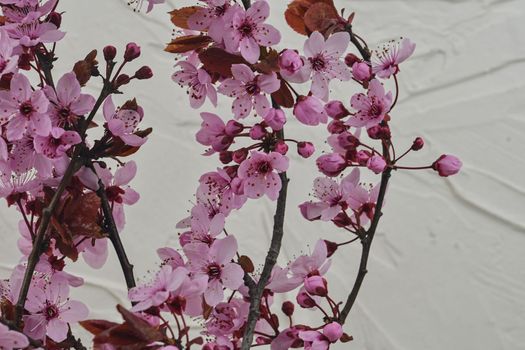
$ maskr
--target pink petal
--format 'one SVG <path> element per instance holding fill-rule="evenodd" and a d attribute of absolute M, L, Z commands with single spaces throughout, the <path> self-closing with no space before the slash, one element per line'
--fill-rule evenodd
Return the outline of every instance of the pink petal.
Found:
<path fill-rule="evenodd" d="M 71 104 L 75 100 L 79 97 L 81 89 L 78 81 L 76 77 L 75 73 L 71 72 L 67 73 L 59 79 L 56 90 L 58 98 L 62 104 L 67 105 Z"/>
<path fill-rule="evenodd" d="M 233 64 L 231 68 L 231 71 L 235 79 L 244 83 L 251 82 L 255 77 L 254 73 L 253 72 L 247 65 L 243 64 Z"/>
<path fill-rule="evenodd" d="M 47 336 L 51 339 L 56 342 L 60 342 L 64 341 L 67 337 L 68 330 L 68 326 L 66 322 L 60 319 L 56 318 L 50 320 L 47 327 Z"/>
<path fill-rule="evenodd" d="M 304 46 L 304 50 L 305 54 L 309 57 L 313 57 L 322 52 L 325 46 L 325 41 L 323 35 L 317 31 L 314 31 L 310 36 L 305 42 Z"/>
<path fill-rule="evenodd" d="M 235 99 L 232 106 L 232 110 L 236 119 L 239 119 L 247 117 L 250 113 L 252 109 L 252 101 L 249 96 L 245 95 L 246 96 L 239 97 Z"/>
<path fill-rule="evenodd" d="M 234 257 L 237 252 L 238 247 L 236 240 L 234 236 L 228 236 L 228 237 L 221 239 L 215 241 L 212 246 L 210 250 L 210 254 L 214 259 L 215 263 L 226 263 L 230 261 Z"/>
<path fill-rule="evenodd" d="M 210 282 L 204 294 L 204 297 L 207 304 L 211 306 L 215 306 L 216 305 L 222 301 L 224 297 L 223 288 L 222 284 L 217 280 L 215 279 Z"/>
<path fill-rule="evenodd" d="M 228 263 L 223 267 L 221 274 L 221 279 L 225 287 L 235 290 L 240 287 L 243 283 L 244 272 L 241 266 L 235 263 Z"/>
<path fill-rule="evenodd" d="M 346 32 L 338 32 L 330 35 L 326 41 L 324 49 L 327 54 L 334 57 L 339 57 L 345 53 L 347 49 L 350 42 L 350 35 Z"/>
<path fill-rule="evenodd" d="M 270 94 L 276 91 L 280 88 L 280 81 L 277 77 L 277 75 L 273 72 L 270 74 L 266 74 L 259 76 L 258 83 L 258 85 L 261 89 L 263 91 L 269 94 Z"/>
<path fill-rule="evenodd" d="M 281 34 L 276 28 L 271 25 L 267 24 L 263 24 L 258 27 L 254 35 L 255 40 L 259 45 L 269 47 L 278 44 L 281 40 Z"/>
<path fill-rule="evenodd" d="M 270 109 L 270 103 L 266 95 L 260 94 L 261 95 L 256 95 L 253 100 L 253 104 L 256 111 L 258 115 L 263 117 L 267 114 Z"/>
<path fill-rule="evenodd" d="M 246 12 L 246 17 L 248 17 L 254 21 L 255 23 L 259 23 L 263 22 L 268 18 L 270 14 L 270 10 L 269 5 L 266 1 L 257 1 L 252 4 L 252 5 Z"/>
<path fill-rule="evenodd" d="M 258 44 L 254 38 L 250 37 L 246 37 L 242 39 L 241 40 L 239 46 L 242 57 L 247 61 L 252 64 L 256 63 L 259 58 L 260 54 L 260 49 Z"/>
<path fill-rule="evenodd" d="M 118 168 L 115 173 L 114 184 L 117 186 L 127 185 L 135 176 L 137 171 L 137 166 L 135 162 L 133 161 L 129 161 L 123 166 Z"/>
<path fill-rule="evenodd" d="M 64 305 L 63 305 L 60 311 L 60 318 L 65 321 L 69 323 L 81 321 L 87 318 L 89 314 L 88 308 L 82 302 L 71 300 Z"/>
<path fill-rule="evenodd" d="M 96 102 L 94 97 L 90 95 L 86 94 L 81 94 L 70 106 L 71 111 L 75 114 L 78 115 L 83 115 L 89 113 L 93 109 L 95 102 Z"/>
<path fill-rule="evenodd" d="M 103 113 L 105 120 L 109 122 L 112 118 L 115 113 L 115 106 L 112 100 L 112 96 L 108 96 L 104 102 L 103 107 Z"/>

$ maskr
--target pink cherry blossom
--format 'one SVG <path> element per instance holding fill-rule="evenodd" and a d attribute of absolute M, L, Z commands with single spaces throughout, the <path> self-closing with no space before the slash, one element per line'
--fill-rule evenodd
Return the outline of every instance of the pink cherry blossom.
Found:
<path fill-rule="evenodd" d="M 190 217 L 178 223 L 177 228 L 191 227 L 191 232 L 186 233 L 190 235 L 190 241 L 201 242 L 209 244 L 213 242 L 215 237 L 221 233 L 224 227 L 225 221 L 225 215 L 221 213 L 210 213 L 207 207 L 203 204 L 197 204 L 192 208 Z"/>
<path fill-rule="evenodd" d="M 270 11 L 269 6 L 266 0 L 258 0 L 246 11 L 239 9 L 233 15 L 231 22 L 225 30 L 224 41 L 227 49 L 231 52 L 237 52 L 239 49 L 243 58 L 250 63 L 255 63 L 259 59 L 260 53 L 259 45 L 268 47 L 278 44 L 281 39 L 281 35 L 275 27 L 262 23 L 269 17 Z"/>
<path fill-rule="evenodd" d="M 2 173 L 0 176 L 0 198 L 8 198 L 8 205 L 10 201 L 10 196 L 21 194 L 31 193 L 35 192 L 41 188 L 41 182 L 37 180 L 34 171 L 28 171 L 17 174 L 15 173 Z"/>
<path fill-rule="evenodd" d="M 353 95 L 351 99 L 351 106 L 358 112 L 347 121 L 347 125 L 357 127 L 365 127 L 369 128 L 379 124 L 384 119 L 385 115 L 389 112 L 392 105 L 392 94 L 390 91 L 385 94 L 385 90 L 381 82 L 377 78 L 370 81 L 367 95 L 360 93 Z"/>
<path fill-rule="evenodd" d="M 462 166 L 461 160 L 456 157 L 452 155 L 442 155 L 432 164 L 432 168 L 438 172 L 441 177 L 446 177 L 457 174 L 460 170 Z"/>
<path fill-rule="evenodd" d="M 227 23 L 231 22 L 233 14 L 238 11 L 243 11 L 238 4 L 231 4 L 231 0 L 207 0 L 202 8 L 188 18 L 188 25 L 190 29 L 198 31 L 207 31 L 214 41 L 221 44 L 225 33 L 225 27 Z"/>
<path fill-rule="evenodd" d="M 54 126 L 63 127 L 75 125 L 79 117 L 88 113 L 91 111 L 95 103 L 94 97 L 88 94 L 81 94 L 81 87 L 76 77 L 75 73 L 71 72 L 62 76 L 57 83 L 56 90 L 47 85 L 44 91 L 50 102 L 49 109 L 50 116 Z"/>
<path fill-rule="evenodd" d="M 314 275 L 324 275 L 328 270 L 332 262 L 327 257 L 328 253 L 326 243 L 322 240 L 318 240 L 311 255 L 301 255 L 289 265 L 292 278 L 297 281 L 299 285 L 303 282 L 305 278 Z"/>
<path fill-rule="evenodd" d="M 188 92 L 191 107 L 197 109 L 203 105 L 207 96 L 215 107 L 217 104 L 217 94 L 211 78 L 206 70 L 196 67 L 196 63 L 192 63 L 190 59 L 186 61 L 181 61 L 176 66 L 182 69 L 172 74 L 172 80 L 183 86 L 188 86 Z"/>
<path fill-rule="evenodd" d="M 57 0 L 50 0 L 43 3 L 37 0 L 1 0 L 0 4 L 9 5 L 16 5 L 14 6 L 4 6 L 2 9 L 3 13 L 7 20 L 7 22 L 14 23 L 23 23 L 30 22 L 46 15 L 53 9 L 57 2 Z"/>
<path fill-rule="evenodd" d="M 18 55 L 13 55 L 13 49 L 17 44 L 9 38 L 8 33 L 4 29 L 0 29 L 0 78 L 2 78 L 5 74 L 14 73 L 17 71 L 18 65 Z"/>
<path fill-rule="evenodd" d="M 182 283 L 189 273 L 185 268 L 181 267 L 174 269 L 169 265 L 164 265 L 157 274 L 155 278 L 151 283 L 130 289 L 129 294 L 129 299 L 137 304 L 133 306 L 132 311 L 142 311 L 148 309 L 153 306 L 160 306 L 168 300 L 170 296 L 170 292 L 175 291 Z"/>
<path fill-rule="evenodd" d="M 207 304 L 214 306 L 223 300 L 224 294 L 222 286 L 235 290 L 242 285 L 244 273 L 242 268 L 238 264 L 230 262 L 237 252 L 237 244 L 236 240 L 233 236 L 229 236 L 223 239 L 217 240 L 210 246 L 203 243 L 190 243 L 185 245 L 183 249 L 188 259 L 188 265 L 191 271 L 196 277 L 203 276 L 208 276 L 208 285 L 204 295 Z"/>
<path fill-rule="evenodd" d="M 51 130 L 51 121 L 49 117 L 46 113 L 48 108 L 49 102 L 42 90 L 33 91 L 28 78 L 21 74 L 16 73 L 11 80 L 11 88 L 9 92 L 2 91 L 0 95 L 0 109 L 2 112 L 0 119 L 0 124 L 4 124 L 8 121 L 7 128 L 7 139 L 13 141 L 21 138 L 27 129 L 28 130 L 42 136 L 47 136 Z"/>
<path fill-rule="evenodd" d="M 222 213 L 226 217 L 232 210 L 241 208 L 246 201 L 246 196 L 237 193 L 234 188 L 235 186 L 234 182 L 240 180 L 236 178 L 231 178 L 229 174 L 223 169 L 219 168 L 216 172 L 209 172 L 202 175 L 199 180 L 199 186 L 196 193 L 197 202 L 207 207 L 210 214 L 214 216 L 219 213 Z"/>
<path fill-rule="evenodd" d="M 320 123 L 325 123 L 328 121 L 328 117 L 325 111 L 323 104 L 321 100 L 314 96 L 300 96 L 294 106 L 293 113 L 300 122 L 306 125 L 316 126 Z"/>
<path fill-rule="evenodd" d="M 147 140 L 146 136 L 143 138 L 134 134 L 139 124 L 143 117 L 143 110 L 139 105 L 136 111 L 131 109 L 116 109 L 111 96 L 109 96 L 105 101 L 103 107 L 103 112 L 109 131 L 115 136 L 120 138 L 125 144 L 132 146 L 142 146 Z"/>
<path fill-rule="evenodd" d="M 201 144 L 207 146 L 211 146 L 212 150 L 206 154 L 209 154 L 216 152 L 220 152 L 227 149 L 233 141 L 233 139 L 226 131 L 226 126 L 223 120 L 215 114 L 204 112 L 200 114 L 202 119 L 201 128 L 196 135 L 196 140 Z"/>
<path fill-rule="evenodd" d="M 41 288 L 34 287 L 30 289 L 25 306 L 30 315 L 24 316 L 24 333 L 35 339 L 43 339 L 46 334 L 50 338 L 56 342 L 60 342 L 66 339 L 69 327 L 67 323 L 77 322 L 86 318 L 89 312 L 87 308 L 83 303 L 68 299 L 69 289 L 67 282 L 64 279 L 52 277 L 48 284 Z"/>
<path fill-rule="evenodd" d="M 226 336 L 232 334 L 243 326 L 247 319 L 249 308 L 249 303 L 241 299 L 235 298 L 228 302 L 223 302 L 216 305 L 206 323 L 206 329 L 208 333 L 217 336 Z"/>
<path fill-rule="evenodd" d="M 33 137 L 26 133 L 21 139 L 12 142 L 13 147 L 8 158 L 8 163 L 10 168 L 14 173 L 19 174 L 32 171 L 35 169 L 39 178 L 45 179 L 50 177 L 53 169 L 53 160 L 38 152 L 35 147 L 35 142 Z"/>
<path fill-rule="evenodd" d="M 360 173 L 358 167 L 354 170 L 356 174 L 343 183 L 344 190 L 349 194 L 347 200 L 350 209 L 354 210 L 354 216 L 361 226 L 366 224 L 372 219 L 375 212 L 375 205 L 377 201 L 380 186 L 378 185 L 366 187 L 363 184 L 359 183 L 360 179 Z"/>
<path fill-rule="evenodd" d="M 238 176 L 243 181 L 244 193 L 250 198 L 256 199 L 261 197 L 266 194 L 271 200 L 276 200 L 282 185 L 281 180 L 278 174 L 287 170 L 289 163 L 288 158 L 277 152 L 265 153 L 257 151 L 252 151 L 249 158 L 242 162 L 238 170 Z"/>
<path fill-rule="evenodd" d="M 347 166 L 347 162 L 345 158 L 341 154 L 337 153 L 332 153 L 330 154 L 326 154 L 319 157 L 316 161 L 319 171 L 328 176 L 333 177 L 339 175 Z"/>
<path fill-rule="evenodd" d="M 245 64 L 234 64 L 231 68 L 233 78 L 227 79 L 219 86 L 218 91 L 221 93 L 235 98 L 232 107 L 232 111 L 237 119 L 247 117 L 254 107 L 259 116 L 264 117 L 268 112 L 270 108 L 270 103 L 266 94 L 271 94 L 279 89 L 280 83 L 275 73 L 267 74 L 261 74 L 255 75 L 253 71 Z"/>
<path fill-rule="evenodd" d="M 169 310 L 180 315 L 184 313 L 192 317 L 196 317 L 202 315 L 203 307 L 202 298 L 204 293 L 208 286 L 208 276 L 204 275 L 191 278 L 186 276 L 181 285 L 175 290 L 170 293 L 170 297 L 167 303 Z"/>
<path fill-rule="evenodd" d="M 108 247 L 108 240 L 104 238 L 102 239 L 84 239 L 83 237 L 79 237 L 77 244 L 77 250 L 82 253 L 82 256 L 85 262 L 91 267 L 95 269 L 100 269 L 106 262 L 109 254 Z"/>
<path fill-rule="evenodd" d="M 10 350 L 21 349 L 29 346 L 29 342 L 27 338 L 22 334 L 18 332 L 10 330 L 8 327 L 1 323 L 0 324 L 0 349 L 6 350 Z"/>
<path fill-rule="evenodd" d="M 311 34 L 304 44 L 304 50 L 306 57 L 304 60 L 304 67 L 298 71 L 295 75 L 287 76 L 287 79 L 293 82 L 304 82 L 311 78 L 312 82 L 310 89 L 313 95 L 327 102 L 329 95 L 329 84 L 332 79 L 336 78 L 342 81 L 347 81 L 351 79 L 351 73 L 349 69 L 341 58 L 347 49 L 350 39 L 349 33 L 343 32 L 339 32 L 331 35 L 326 41 L 323 35 L 316 31 Z"/>
<path fill-rule="evenodd" d="M 351 194 L 349 190 L 354 187 L 346 185 L 348 183 L 352 184 L 359 179 L 359 172 L 356 167 L 349 175 L 342 179 L 340 184 L 336 181 L 330 178 L 321 177 L 314 179 L 314 197 L 320 200 L 317 202 L 306 202 L 300 205 L 302 214 L 306 219 L 311 220 L 319 218 L 324 221 L 331 221 L 338 213 L 347 209 L 349 205 L 348 202 Z"/>
<path fill-rule="evenodd" d="M 328 324 L 323 327 L 323 332 L 315 331 L 303 331 L 299 332 L 299 336 L 304 342 L 304 350 L 326 350 L 330 348 L 330 344 L 337 342 L 343 334 L 342 326 L 336 322 L 331 322 L 333 323 Z"/>
<path fill-rule="evenodd" d="M 32 47 L 42 43 L 53 43 L 59 41 L 65 36 L 64 32 L 58 30 L 56 26 L 49 22 L 41 22 L 37 20 L 27 22 L 15 23 L 6 25 L 6 29 L 10 37 L 19 41 L 20 45 L 27 47 Z"/>
<path fill-rule="evenodd" d="M 74 145 L 78 144 L 82 141 L 79 134 L 75 131 L 65 131 L 64 129 L 57 127 L 53 127 L 50 134 L 47 136 L 40 136 L 36 135 L 34 139 L 34 146 L 36 151 L 50 159 L 53 159 L 64 156 L 69 149 Z"/>
<path fill-rule="evenodd" d="M 403 62 L 413 54 L 416 46 L 410 39 L 404 38 L 401 43 L 389 42 L 385 47 L 378 51 L 374 51 L 372 66 L 372 72 L 380 78 L 387 78 L 398 73 L 399 71 L 399 64 Z"/>

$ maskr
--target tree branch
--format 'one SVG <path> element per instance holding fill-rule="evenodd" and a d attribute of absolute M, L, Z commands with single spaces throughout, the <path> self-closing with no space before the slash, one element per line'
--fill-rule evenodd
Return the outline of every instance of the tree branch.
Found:
<path fill-rule="evenodd" d="M 369 63 L 370 63 L 371 59 L 371 54 L 368 48 L 362 46 L 361 43 L 353 32 L 352 29 L 352 25 L 348 24 L 345 29 L 349 33 L 351 42 L 357 49 L 361 55 L 363 59 Z"/>
<path fill-rule="evenodd" d="M 108 200 L 105 187 L 101 179 L 99 177 L 97 194 L 101 200 L 101 204 L 104 215 L 105 223 L 109 233 L 110 240 L 117 254 L 125 279 L 128 290 L 136 286 L 136 284 L 133 272 L 133 265 L 129 261 L 127 256 L 116 226 L 112 212 L 112 210 Z"/>

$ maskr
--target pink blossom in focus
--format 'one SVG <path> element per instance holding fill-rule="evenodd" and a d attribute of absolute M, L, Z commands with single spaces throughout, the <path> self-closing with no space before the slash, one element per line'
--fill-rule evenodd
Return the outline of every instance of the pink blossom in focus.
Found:
<path fill-rule="evenodd" d="M 373 155 L 375 156 L 370 157 L 367 162 L 367 168 L 371 170 L 376 174 L 380 174 L 381 173 L 387 168 L 387 164 L 385 160 L 382 156 L 377 155 Z"/>
<path fill-rule="evenodd" d="M 196 140 L 201 144 L 207 146 L 211 146 L 212 150 L 216 152 L 220 152 L 226 150 L 230 146 L 234 139 L 226 133 L 226 126 L 224 122 L 220 117 L 212 113 L 204 112 L 200 114 L 202 119 L 201 128 L 196 135 Z"/>
<path fill-rule="evenodd" d="M 358 112 L 347 121 L 347 125 L 357 127 L 365 127 L 369 128 L 379 124 L 385 117 L 385 116 L 390 110 L 393 101 L 391 91 L 385 94 L 385 90 L 381 82 L 377 78 L 370 81 L 367 95 L 360 93 L 353 95 L 351 99 L 351 106 Z"/>
<path fill-rule="evenodd" d="M 260 53 L 259 45 L 269 47 L 278 44 L 281 39 L 281 35 L 275 27 L 262 23 L 269 17 L 270 11 L 268 3 L 264 0 L 258 0 L 252 4 L 250 8 L 245 11 L 241 9 L 235 11 L 229 25 L 225 28 L 224 41 L 227 50 L 233 53 L 239 50 L 243 58 L 250 63 L 255 63 L 259 59 Z"/>
<path fill-rule="evenodd" d="M 132 146 L 142 146 L 147 140 L 146 136 L 143 138 L 134 134 L 139 124 L 143 117 L 143 109 L 139 106 L 137 110 L 127 109 L 116 109 L 111 96 L 108 96 L 103 105 L 103 112 L 109 131 L 115 136 L 120 138 L 126 144 Z"/>
<path fill-rule="evenodd" d="M 306 125 L 316 126 L 320 123 L 325 123 L 328 121 L 328 117 L 324 108 L 324 106 L 321 100 L 314 96 L 299 96 L 295 105 L 294 106 L 293 113 L 300 122 Z"/>
<path fill-rule="evenodd" d="M 222 43 L 226 25 L 231 21 L 234 14 L 238 11 L 242 11 L 241 7 L 236 4 L 232 4 L 230 0 L 207 0 L 204 5 L 194 14 L 188 18 L 188 25 L 190 29 L 198 31 L 207 31 L 211 38 L 218 43 Z"/>
<path fill-rule="evenodd" d="M 189 60 L 177 63 L 176 67 L 180 67 L 182 69 L 172 74 L 172 80 L 183 86 L 187 86 L 191 107 L 197 109 L 203 105 L 207 96 L 215 107 L 217 104 L 217 94 L 209 74 L 203 68 L 198 68 Z"/>
<path fill-rule="evenodd" d="M 432 169 L 438 171 L 439 175 L 443 177 L 446 177 L 457 174 L 460 170 L 462 166 L 462 163 L 460 159 L 452 155 L 441 155 L 432 165 Z"/>
<path fill-rule="evenodd" d="M 0 29 L 0 78 L 2 78 L 5 74 L 14 73 L 18 70 L 18 56 L 13 54 L 13 49 L 16 45 L 16 43 L 10 39 L 7 33 L 4 29 Z"/>
<path fill-rule="evenodd" d="M 220 303 L 215 306 L 210 316 L 206 322 L 206 329 L 208 333 L 217 336 L 227 336 L 240 329 L 244 324 L 246 322 L 249 310 L 249 303 L 241 299 L 235 298 L 227 303 L 225 302 Z"/>
<path fill-rule="evenodd" d="M 256 199 L 261 197 L 266 194 L 271 200 L 276 200 L 282 186 L 281 179 L 277 173 L 287 171 L 289 163 L 288 158 L 277 152 L 272 152 L 268 154 L 257 151 L 252 151 L 249 158 L 242 162 L 238 170 L 238 176 L 243 181 L 244 187 L 244 193 L 250 198 Z"/>
<path fill-rule="evenodd" d="M 347 166 L 347 162 L 341 154 L 337 153 L 330 154 L 326 154 L 319 157 L 316 161 L 319 171 L 328 176 L 333 177 L 339 175 Z"/>
<path fill-rule="evenodd" d="M 330 348 L 330 344 L 337 342 L 343 334 L 342 326 L 336 322 L 333 322 L 324 326 L 322 333 L 318 331 L 303 331 L 299 332 L 299 336 L 304 342 L 304 350 L 326 350 Z"/>
<path fill-rule="evenodd" d="M 399 64 L 403 62 L 411 56 L 415 50 L 416 44 L 406 37 L 399 43 L 391 42 L 379 51 L 375 51 L 372 57 L 372 72 L 380 78 L 387 78 L 398 73 L 399 71 Z"/>
<path fill-rule="evenodd" d="M 64 129 L 57 127 L 53 127 L 50 134 L 47 136 L 35 136 L 34 141 L 34 146 L 36 151 L 50 159 L 53 159 L 64 156 L 69 149 L 74 145 L 78 144 L 82 141 L 79 134 L 75 131 L 65 131 Z"/>
<path fill-rule="evenodd" d="M 275 73 L 267 74 L 261 74 L 255 75 L 251 68 L 244 64 L 234 64 L 231 68 L 233 78 L 225 79 L 217 90 L 221 93 L 235 98 L 232 106 L 232 110 L 236 119 L 248 117 L 253 107 L 259 116 L 264 117 L 270 108 L 270 103 L 266 94 L 271 94 L 279 89 L 280 83 Z"/>
<path fill-rule="evenodd" d="M 59 31 L 55 25 L 49 22 L 41 22 L 37 20 L 32 21 L 8 24 L 5 27 L 10 37 L 15 40 L 19 41 L 20 45 L 27 47 L 32 47 L 42 43 L 53 43 L 59 41 L 65 36 L 64 32 Z"/>

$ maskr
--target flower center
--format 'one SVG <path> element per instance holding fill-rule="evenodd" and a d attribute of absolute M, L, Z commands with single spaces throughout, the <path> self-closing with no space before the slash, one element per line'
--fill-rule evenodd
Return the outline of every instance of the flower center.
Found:
<path fill-rule="evenodd" d="M 325 69 L 326 65 L 326 61 L 322 55 L 320 54 L 318 54 L 318 55 L 312 58 L 309 58 L 309 60 L 312 66 L 312 69 L 315 71 L 321 71 Z"/>
<path fill-rule="evenodd" d="M 20 105 L 20 109 L 19 110 L 21 114 L 27 117 L 28 116 L 33 112 L 33 108 L 29 100 Z"/>
<path fill-rule="evenodd" d="M 373 103 L 370 109 L 370 115 L 375 116 L 373 117 L 378 117 L 382 115 L 382 107 L 374 103 Z"/>
<path fill-rule="evenodd" d="M 121 194 L 122 196 L 125 192 L 124 190 L 117 186 L 111 186 L 105 189 L 107 194 L 108 200 L 113 202 L 122 203 L 122 199 Z"/>
<path fill-rule="evenodd" d="M 222 17 L 225 13 L 227 8 L 227 4 L 223 4 L 225 5 L 217 6 L 214 9 L 214 13 L 216 17 Z"/>
<path fill-rule="evenodd" d="M 263 162 L 262 162 L 258 165 L 257 169 L 260 174 L 266 174 L 272 171 L 273 169 L 270 163 L 266 161 Z"/>
<path fill-rule="evenodd" d="M 245 21 L 242 25 L 238 27 L 238 30 L 244 38 L 245 37 L 252 36 L 252 34 L 254 30 L 254 25 L 248 21 Z"/>
<path fill-rule="evenodd" d="M 252 80 L 254 81 L 248 82 L 245 86 L 246 92 L 251 95 L 254 95 L 260 93 L 260 89 L 258 85 L 256 80 Z"/>
<path fill-rule="evenodd" d="M 47 305 L 45 311 L 44 311 L 46 319 L 49 320 L 56 318 L 59 314 L 59 312 L 58 308 L 54 305 Z"/>
<path fill-rule="evenodd" d="M 207 273 L 210 278 L 219 278 L 221 273 L 221 269 L 219 265 L 215 263 L 208 266 L 208 270 Z"/>

